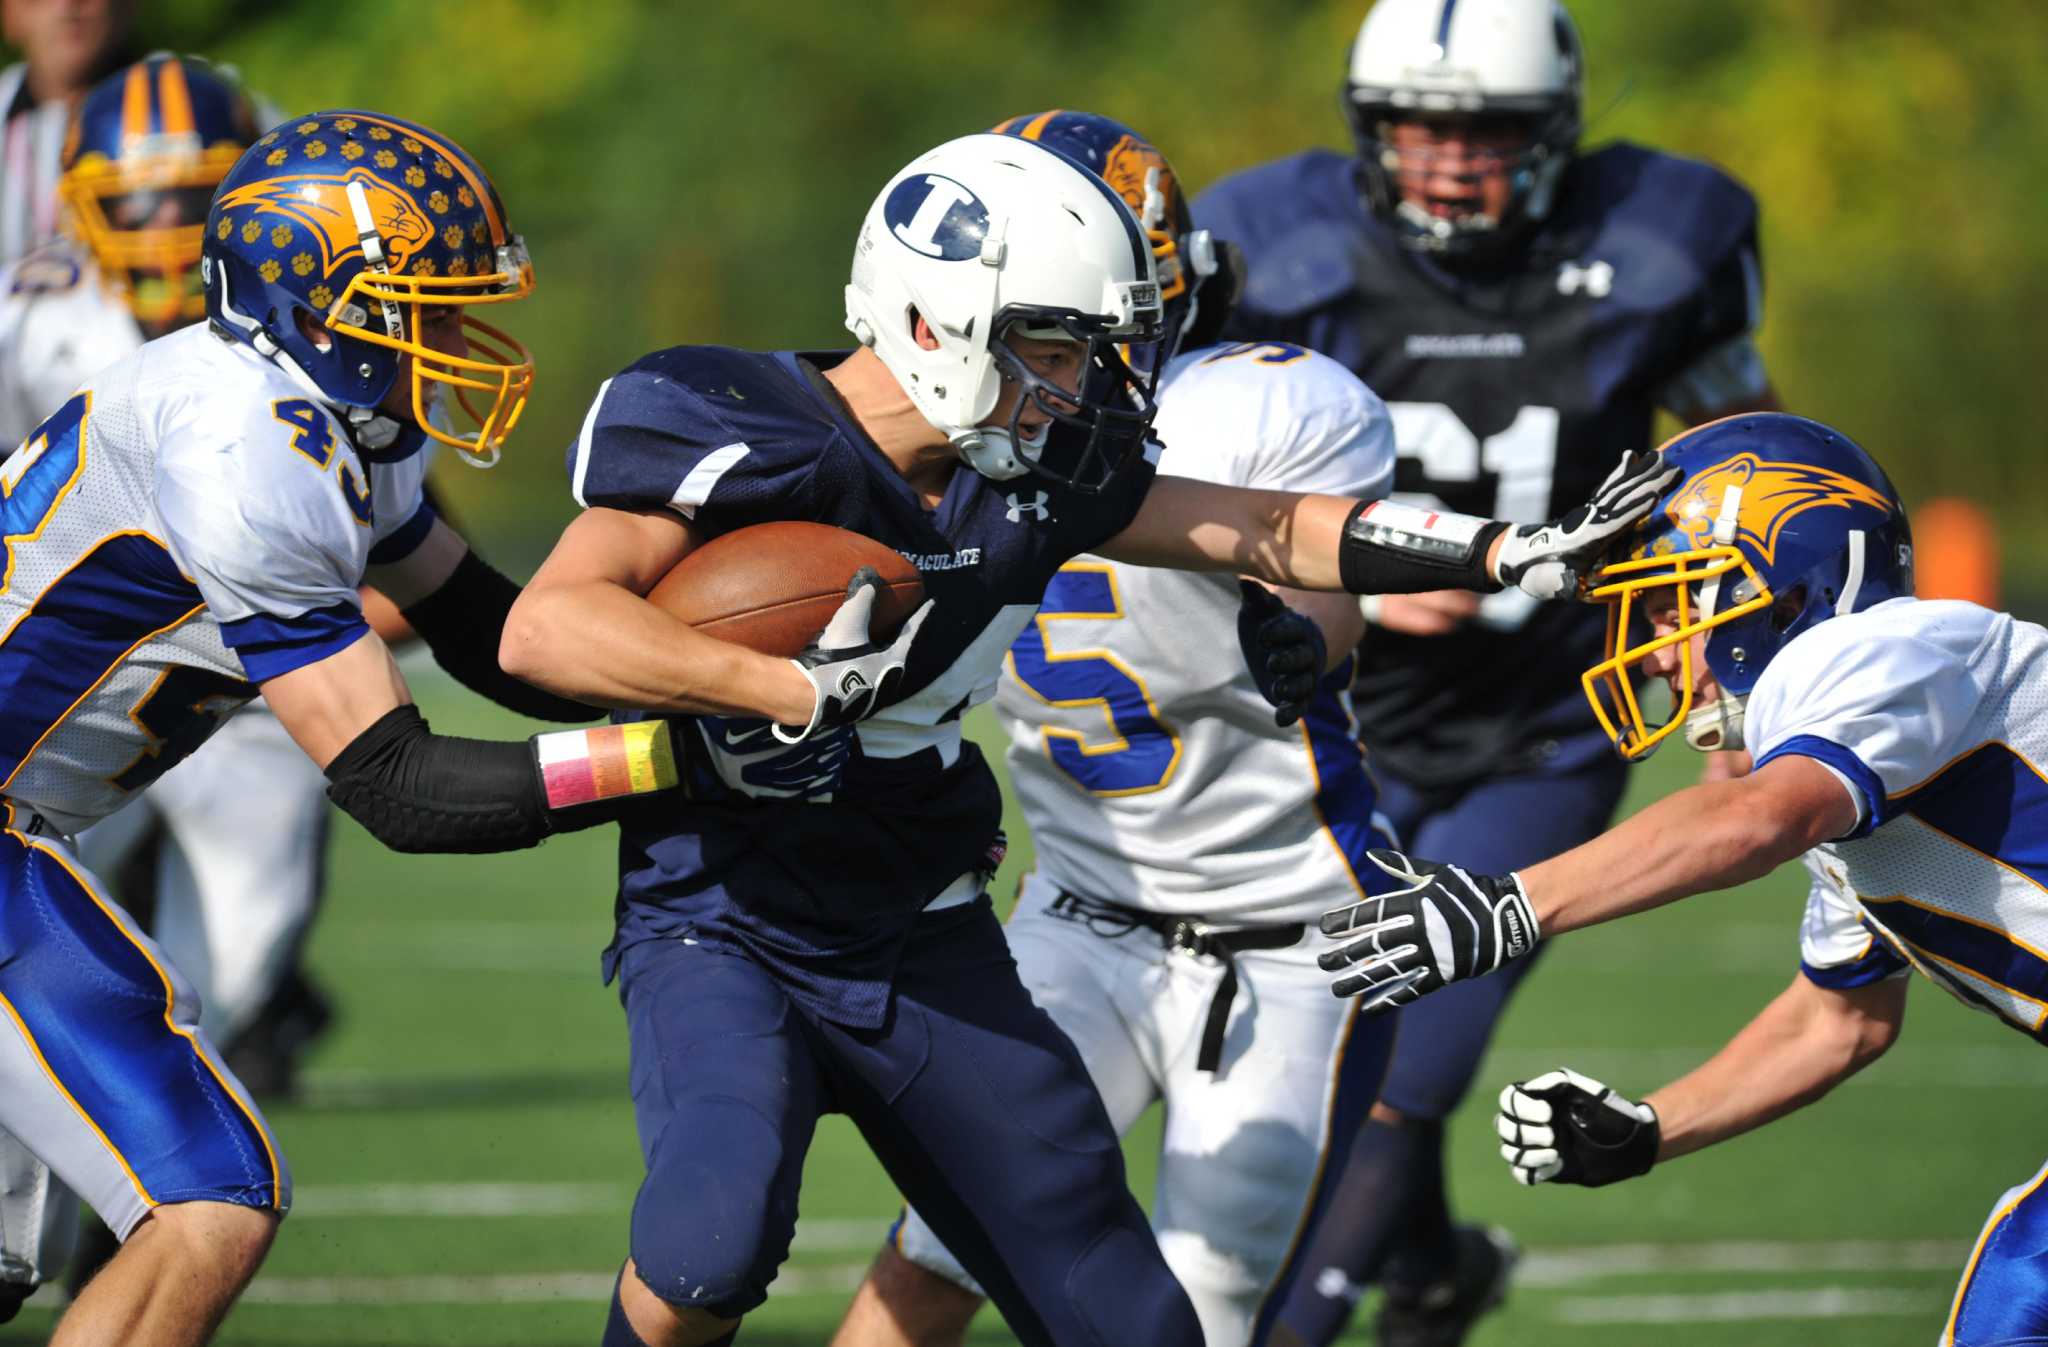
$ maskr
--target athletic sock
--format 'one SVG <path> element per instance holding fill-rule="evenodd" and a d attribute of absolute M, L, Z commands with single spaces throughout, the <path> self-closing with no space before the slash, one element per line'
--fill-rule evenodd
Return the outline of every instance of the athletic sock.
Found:
<path fill-rule="evenodd" d="M 601 1347 L 649 1347 L 629 1323 L 621 1298 L 620 1285 L 625 1271 L 621 1268 L 620 1278 L 616 1279 Z"/>
<path fill-rule="evenodd" d="M 1406 1202 L 1397 1238 L 1386 1253 L 1377 1279 L 1391 1291 L 1413 1298 L 1429 1288 L 1457 1276 L 1458 1248 L 1446 1190 L 1443 1157 L 1444 1124 L 1440 1121 L 1412 1121 L 1403 1125 L 1414 1133 L 1414 1147 L 1405 1178 Z"/>
<path fill-rule="evenodd" d="M 1411 1236 L 1407 1228 L 1417 1179 L 1442 1206 L 1441 1122 L 1390 1123 L 1371 1118 L 1358 1132 L 1331 1200 L 1317 1223 L 1269 1339 L 1271 1343 L 1299 1343 L 1306 1347 L 1325 1347 L 1341 1335 L 1367 1285 L 1378 1279 L 1392 1252 L 1404 1248 Z M 1449 1228 L 1447 1212 L 1443 1219 L 1447 1240 Z"/>

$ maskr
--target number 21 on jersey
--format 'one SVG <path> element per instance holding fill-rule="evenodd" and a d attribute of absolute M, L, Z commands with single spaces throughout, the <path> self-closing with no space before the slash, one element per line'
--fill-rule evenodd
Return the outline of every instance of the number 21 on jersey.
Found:
<path fill-rule="evenodd" d="M 1039 700 L 1060 708 L 1100 708 L 1111 732 L 1107 742 L 1094 742 L 1078 731 L 1047 726 L 1041 731 L 1049 758 L 1082 788 L 1097 796 L 1125 796 L 1151 792 L 1166 786 L 1179 762 L 1181 742 L 1173 728 L 1162 720 L 1140 676 L 1106 647 L 1060 653 L 1052 648 L 1051 626 L 1062 621 L 1115 622 L 1124 616 L 1113 573 L 1104 565 L 1070 564 L 1056 573 L 1049 584 L 1037 618 L 1013 643 L 1010 654 L 1011 669 L 1020 684 Z"/>

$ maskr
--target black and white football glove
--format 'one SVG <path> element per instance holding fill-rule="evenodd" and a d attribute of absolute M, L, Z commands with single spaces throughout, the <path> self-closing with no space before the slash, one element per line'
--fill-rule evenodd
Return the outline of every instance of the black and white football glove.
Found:
<path fill-rule="evenodd" d="M 840 727 L 866 719 L 894 701 L 913 641 L 935 604 L 927 599 L 886 646 L 876 644 L 869 633 L 873 607 L 882 585 L 878 573 L 871 567 L 861 567 L 850 580 L 846 599 L 810 646 L 792 661 L 812 684 L 817 695 L 810 722 L 800 728 L 773 725 L 773 734 L 784 743 L 800 743 L 818 730 Z"/>
<path fill-rule="evenodd" d="M 1624 1098 L 1600 1082 L 1568 1069 L 1557 1069 L 1526 1081 L 1509 1084 L 1501 1094 L 1495 1129 L 1502 1140 L 1501 1155 L 1512 1168 L 1516 1179 L 1527 1186 L 1548 1181 L 1597 1188 L 1644 1174 L 1655 1164 L 1660 1143 L 1660 1123 L 1652 1106 Z"/>
<path fill-rule="evenodd" d="M 1321 932 L 1344 943 L 1318 956 L 1321 969 L 1339 974 L 1331 988 L 1337 997 L 1361 996 L 1363 1013 L 1374 1014 L 1393 1009 L 1452 982 L 1481 975 L 1531 952 L 1539 936 L 1536 917 L 1516 875 L 1496 876 L 1473 873 L 1456 866 L 1415 859 L 1395 851 L 1380 849 L 1367 854 L 1380 870 L 1410 886 L 1323 914 Z"/>
<path fill-rule="evenodd" d="M 1237 621 L 1238 638 L 1245 663 L 1260 692 L 1275 708 L 1274 723 L 1284 728 L 1300 720 L 1313 696 L 1327 656 L 1325 639 L 1317 622 L 1289 607 L 1276 593 L 1254 581 L 1240 579 L 1241 603 Z"/>
<path fill-rule="evenodd" d="M 1539 599 L 1568 598 L 1575 593 L 1580 575 L 1609 543 L 1650 511 L 1660 496 L 1680 476 L 1680 469 L 1654 452 L 1627 453 L 1586 502 L 1558 520 L 1539 525 L 1512 526 L 1503 538 L 1496 561 L 1497 578 Z"/>

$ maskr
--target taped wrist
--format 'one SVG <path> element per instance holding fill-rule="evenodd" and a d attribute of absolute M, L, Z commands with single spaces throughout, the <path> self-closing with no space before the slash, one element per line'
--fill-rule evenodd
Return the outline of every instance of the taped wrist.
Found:
<path fill-rule="evenodd" d="M 667 722 L 657 721 L 543 733 L 524 743 L 474 740 L 433 734 L 415 706 L 394 708 L 364 731 L 327 765 L 328 796 L 386 845 L 401 852 L 483 853 L 525 848 L 556 832 L 577 830 L 616 818 L 619 803 L 676 785 L 678 780 Z"/>
<path fill-rule="evenodd" d="M 433 652 L 437 663 L 467 688 L 512 711 L 538 719 L 562 722 L 586 721 L 603 716 L 604 710 L 549 693 L 502 671 L 497 656 L 507 616 L 521 589 L 472 551 L 466 553 L 442 587 L 401 612 Z"/>
<path fill-rule="evenodd" d="M 1357 594 L 1399 594 L 1444 589 L 1464 589 L 1491 593 L 1503 587 L 1486 571 L 1486 557 L 1494 539 L 1509 526 L 1505 523 L 1439 510 L 1431 510 L 1383 500 L 1360 503 L 1346 520 L 1339 548 L 1340 580 L 1347 591 Z"/>

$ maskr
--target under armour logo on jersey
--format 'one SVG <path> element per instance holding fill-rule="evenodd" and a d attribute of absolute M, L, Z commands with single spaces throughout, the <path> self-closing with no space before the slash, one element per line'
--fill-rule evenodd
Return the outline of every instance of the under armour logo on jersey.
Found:
<path fill-rule="evenodd" d="M 1006 497 L 1008 508 L 1005 516 L 1008 522 L 1019 523 L 1028 512 L 1035 521 L 1042 521 L 1050 517 L 1047 492 L 1041 490 L 1034 493 L 1033 499 L 1028 502 L 1021 499 L 1019 493 L 1009 493 Z"/>
<path fill-rule="evenodd" d="M 1582 292 L 1592 298 L 1604 298 L 1611 292 L 1614 273 L 1613 265 L 1602 260 L 1583 265 L 1568 261 L 1560 265 L 1557 282 L 1558 293 L 1565 295 L 1572 295 Z"/>
<path fill-rule="evenodd" d="M 887 198 L 882 211 L 893 235 L 902 243 L 925 256 L 942 260 L 963 260 L 980 257 L 989 222 L 989 211 L 968 188 L 951 179 L 931 174 L 914 174 L 900 181 Z"/>

